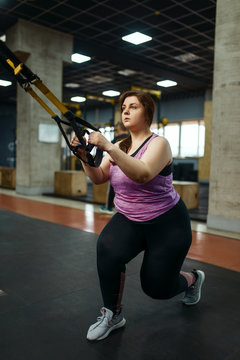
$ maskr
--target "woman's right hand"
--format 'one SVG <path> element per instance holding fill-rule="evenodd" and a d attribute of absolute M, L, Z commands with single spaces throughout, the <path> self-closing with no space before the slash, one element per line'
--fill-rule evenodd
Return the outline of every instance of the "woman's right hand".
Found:
<path fill-rule="evenodd" d="M 79 144 L 81 143 L 80 142 L 77 136 L 76 137 L 75 133 L 72 139 L 70 144 L 72 145 L 70 146 L 75 146 L 80 145 L 77 149 L 77 151 L 79 155 L 83 160 L 87 160 L 86 156 L 86 152 L 83 146 Z M 86 140 L 84 138 L 84 140 L 86 144 Z"/>

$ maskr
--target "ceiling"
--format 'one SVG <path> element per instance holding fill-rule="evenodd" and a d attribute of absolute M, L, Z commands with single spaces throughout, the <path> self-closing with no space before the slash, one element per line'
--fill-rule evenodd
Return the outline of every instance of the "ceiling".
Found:
<path fill-rule="evenodd" d="M 162 98 L 168 99 L 203 94 L 206 89 L 212 86 L 213 76 L 214 41 L 216 0 L 112 0 L 64 0 L 60 1 L 52 0 L 0 0 L 0 36 L 20 18 L 45 26 L 49 28 L 73 35 L 74 39 L 74 51 L 90 56 L 91 60 L 81 64 L 72 63 L 64 68 L 63 95 L 65 101 L 69 101 L 71 96 L 89 94 L 102 96 L 102 91 L 111 89 L 121 91 L 129 90 L 133 86 L 162 91 Z M 136 31 L 152 36 L 152 40 L 140 45 L 134 45 L 122 40 L 122 37 Z M 8 88 L 0 88 L 1 100 L 15 100 L 15 85 Z M 169 88 L 161 88 L 156 85 L 157 81 L 168 79 L 178 82 L 177 86 Z M 133 70 L 134 74 L 126 77 L 118 72 L 126 69 Z M 66 83 L 78 83 L 80 88 L 72 89 L 64 87 Z M 0 76 L 6 78 L 4 70 L 0 68 Z M 191 61 L 185 61 L 184 56 L 191 56 Z"/>

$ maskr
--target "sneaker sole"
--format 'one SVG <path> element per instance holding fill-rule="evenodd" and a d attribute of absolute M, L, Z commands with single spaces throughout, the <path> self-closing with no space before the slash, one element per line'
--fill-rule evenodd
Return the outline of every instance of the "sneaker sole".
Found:
<path fill-rule="evenodd" d="M 122 321 L 115 325 L 110 328 L 109 329 L 103 336 L 97 339 L 97 340 L 101 340 L 107 337 L 110 333 L 112 331 L 116 329 L 120 328 L 124 326 L 126 322 L 125 318 L 123 318 Z"/>
<path fill-rule="evenodd" d="M 187 306 L 195 305 L 196 304 L 200 301 L 201 297 L 201 289 L 203 284 L 205 280 L 205 273 L 202 271 L 198 270 L 197 273 L 200 274 L 198 273 L 202 274 L 200 276 L 202 277 L 202 281 L 199 289 L 199 297 L 197 301 L 190 303 L 186 303 L 182 301 L 183 304 Z"/>
<path fill-rule="evenodd" d="M 92 341 L 97 341 L 105 339 L 110 333 L 112 331 L 122 327 L 126 324 L 126 321 L 124 317 L 119 323 L 109 328 L 109 329 L 105 334 L 100 337 L 96 339 L 88 339 L 87 337 L 87 340 Z"/>

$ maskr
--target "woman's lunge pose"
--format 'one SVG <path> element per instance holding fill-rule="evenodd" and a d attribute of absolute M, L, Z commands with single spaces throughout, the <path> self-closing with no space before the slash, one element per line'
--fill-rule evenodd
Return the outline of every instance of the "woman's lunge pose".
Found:
<path fill-rule="evenodd" d="M 122 94 L 120 98 L 123 125 L 127 128 L 130 134 L 127 138 L 115 144 L 110 143 L 100 132 L 91 132 L 88 142 L 95 145 L 107 153 L 99 168 L 93 168 L 83 163 L 84 170 L 94 183 L 100 184 L 110 180 L 115 192 L 114 206 L 117 212 L 105 227 L 99 237 L 97 245 L 97 265 L 103 301 L 101 314 L 96 323 L 90 326 L 87 336 L 87 340 L 100 340 L 105 338 L 112 330 L 124 326 L 126 321 L 121 310 L 121 302 L 123 293 L 126 264 L 143 251 L 144 255 L 140 273 L 142 289 L 146 294 L 155 299 L 167 299 L 186 291 L 182 301 L 186 305 L 193 305 L 199 302 L 201 295 L 201 289 L 205 276 L 203 271 L 182 272 L 181 268 L 191 244 L 192 236 L 189 214 L 184 203 L 172 185 L 172 153 L 168 142 L 165 138 L 152 133 L 150 129 L 154 113 L 155 105 L 150 95 L 143 92 L 129 91 Z M 72 145 L 80 144 L 75 136 L 72 141 Z M 84 159 L 84 151 L 79 148 L 81 155 Z"/>

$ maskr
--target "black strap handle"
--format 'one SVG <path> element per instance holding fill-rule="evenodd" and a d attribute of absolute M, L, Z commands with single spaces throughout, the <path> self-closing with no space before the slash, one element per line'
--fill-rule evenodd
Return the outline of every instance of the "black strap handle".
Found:
<path fill-rule="evenodd" d="M 77 118 L 73 121 L 69 122 L 64 121 L 57 116 L 52 117 L 56 122 L 65 140 L 67 145 L 73 154 L 82 161 L 86 164 L 87 164 L 93 167 L 99 167 L 101 163 L 103 156 L 103 151 L 91 144 L 86 144 L 85 139 L 84 137 L 86 133 L 89 133 L 89 131 L 85 129 L 81 126 L 77 125 L 76 121 L 79 121 L 79 118 L 75 117 Z M 72 128 L 79 140 L 80 144 L 76 146 L 72 146 L 70 143 L 68 138 L 61 124 L 63 124 L 62 123 Z M 80 156 L 78 152 L 78 147 L 81 147 L 86 151 L 86 155 L 87 161 Z M 96 154 L 93 156 L 91 153 L 94 148 L 96 148 Z"/>

